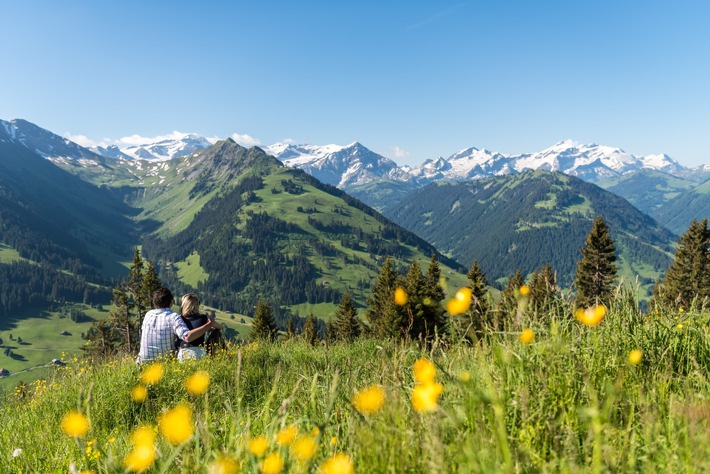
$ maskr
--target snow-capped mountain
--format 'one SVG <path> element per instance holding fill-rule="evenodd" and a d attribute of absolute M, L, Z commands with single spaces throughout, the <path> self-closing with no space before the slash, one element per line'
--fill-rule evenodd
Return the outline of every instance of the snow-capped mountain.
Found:
<path fill-rule="evenodd" d="M 102 158 L 95 153 L 75 143 L 68 139 L 55 134 L 32 123 L 21 119 L 16 119 L 11 121 L 0 120 L 0 125 L 5 133 L 6 138 L 0 137 L 0 140 L 19 143 L 37 154 L 54 162 L 89 162 L 93 165 Z"/>
<path fill-rule="evenodd" d="M 390 179 L 400 181 L 405 181 L 409 179 L 408 173 L 402 169 L 393 161 L 368 149 L 358 142 L 346 146 L 332 145 L 321 146 L 307 145 L 298 145 L 278 143 L 264 148 L 266 152 L 274 156 L 288 166 L 302 169 L 321 181 L 342 188 L 365 183 L 381 179 Z"/>
<path fill-rule="evenodd" d="M 118 146 L 114 145 L 110 145 L 105 147 L 101 146 L 94 146 L 87 148 L 97 154 L 107 158 L 118 159 L 133 159 L 135 158 L 122 152 Z"/>
<path fill-rule="evenodd" d="M 119 150 L 124 154 L 132 158 L 137 159 L 161 161 L 166 161 L 178 157 L 190 155 L 196 151 L 208 148 L 212 145 L 206 138 L 191 133 L 185 134 L 174 132 L 173 134 L 175 138 L 164 139 L 157 142 L 130 146 Z"/>
<path fill-rule="evenodd" d="M 637 157 L 619 148 L 593 144 L 585 145 L 569 140 L 565 140 L 539 152 L 516 155 L 505 155 L 475 148 L 468 148 L 454 154 L 447 159 L 428 160 L 421 165 L 412 169 L 409 173 L 421 184 L 439 180 L 461 181 L 497 175 L 533 170 L 556 171 L 575 176 L 590 182 L 617 176 L 641 169 L 651 169 L 672 174 L 680 171 L 684 168 L 665 154 Z"/>

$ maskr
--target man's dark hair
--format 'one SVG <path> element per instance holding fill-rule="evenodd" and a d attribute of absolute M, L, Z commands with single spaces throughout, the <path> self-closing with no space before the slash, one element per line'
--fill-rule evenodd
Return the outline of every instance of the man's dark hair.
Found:
<path fill-rule="evenodd" d="M 174 298 L 170 290 L 164 287 L 155 290 L 152 296 L 152 301 L 154 308 L 158 309 L 165 308 L 169 308 L 173 302 Z"/>

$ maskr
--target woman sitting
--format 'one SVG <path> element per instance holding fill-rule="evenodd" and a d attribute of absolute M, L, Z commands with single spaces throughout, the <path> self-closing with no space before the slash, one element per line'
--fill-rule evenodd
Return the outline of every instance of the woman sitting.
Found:
<path fill-rule="evenodd" d="M 181 303 L 181 316 L 187 327 L 191 329 L 204 325 L 208 320 L 207 316 L 199 312 L 200 301 L 196 295 L 191 293 L 183 295 Z M 206 353 L 204 345 L 205 341 L 205 334 L 190 342 L 178 340 L 178 360 L 182 361 L 190 359 L 198 359 L 204 356 Z M 223 327 L 214 321 L 212 328 L 218 330 Z"/>

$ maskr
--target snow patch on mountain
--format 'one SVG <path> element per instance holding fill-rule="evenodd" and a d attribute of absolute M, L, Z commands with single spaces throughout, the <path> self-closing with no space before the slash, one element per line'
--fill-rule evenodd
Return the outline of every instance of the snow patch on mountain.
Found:
<path fill-rule="evenodd" d="M 159 161 L 166 161 L 175 158 L 189 155 L 197 151 L 205 149 L 212 145 L 205 137 L 190 133 L 185 134 L 176 132 L 172 134 L 176 137 L 155 142 L 133 145 L 120 149 L 120 152 L 129 157 L 136 159 Z"/>

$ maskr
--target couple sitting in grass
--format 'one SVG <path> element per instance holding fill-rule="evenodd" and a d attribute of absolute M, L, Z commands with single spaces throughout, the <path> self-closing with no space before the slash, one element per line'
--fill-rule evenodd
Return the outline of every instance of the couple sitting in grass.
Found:
<path fill-rule="evenodd" d="M 219 330 L 223 328 L 213 317 L 199 313 L 199 300 L 195 294 L 187 294 L 182 297 L 181 306 L 181 314 L 176 313 L 170 309 L 174 302 L 173 296 L 169 289 L 163 287 L 154 292 L 152 298 L 154 309 L 146 313 L 142 324 L 140 348 L 137 363 L 150 361 L 171 355 L 176 349 L 175 338 L 177 337 L 178 358 L 181 362 L 188 359 L 194 359 L 202 357 L 205 353 L 204 343 L 206 333 L 211 330 Z"/>

